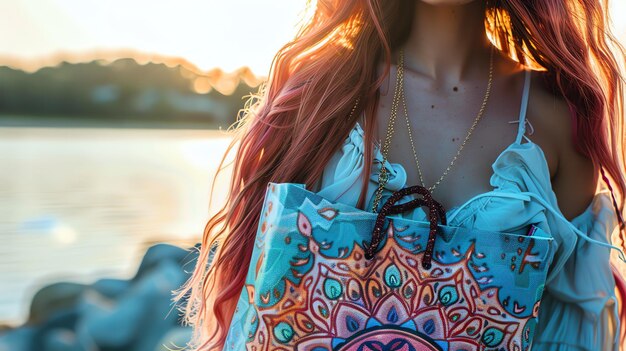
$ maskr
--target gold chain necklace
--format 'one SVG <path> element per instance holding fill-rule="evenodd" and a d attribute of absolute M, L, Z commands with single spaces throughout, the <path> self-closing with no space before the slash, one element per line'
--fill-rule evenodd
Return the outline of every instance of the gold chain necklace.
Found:
<path fill-rule="evenodd" d="M 388 122 L 385 141 L 382 147 L 382 153 L 383 159 L 381 163 L 381 171 L 379 172 L 378 183 L 378 187 L 375 193 L 374 201 L 372 205 L 372 212 L 377 212 L 378 205 L 382 197 L 383 189 L 388 180 L 387 170 L 385 164 L 387 161 L 387 155 L 391 137 L 394 131 L 395 121 L 397 114 L 397 107 L 399 100 L 402 77 L 402 72 L 398 70 L 396 76 L 396 82 L 393 99 L 392 98 L 391 114 Z"/>
<path fill-rule="evenodd" d="M 493 72 L 493 45 L 490 52 L 490 58 L 489 77 L 486 92 L 480 109 L 477 116 L 469 130 L 467 135 L 457 152 L 443 174 L 436 183 L 427 189 L 432 193 L 436 187 L 443 179 L 447 174 L 460 154 L 466 143 L 469 139 L 474 129 L 483 115 L 489 98 L 492 84 Z M 403 50 L 400 48 L 400 54 L 398 70 L 401 77 L 400 88 L 400 92 L 403 104 L 407 127 L 412 148 L 422 186 L 426 187 L 420 167 L 412 135 L 412 129 L 410 125 L 403 86 L 404 82 L 403 77 L 403 69 L 404 59 Z"/>
<path fill-rule="evenodd" d="M 392 102 L 390 119 L 389 119 L 385 141 L 381 149 L 383 158 L 381 165 L 381 170 L 378 179 L 378 187 L 374 194 L 374 199 L 371 211 L 376 212 L 382 196 L 383 189 L 388 180 L 387 168 L 384 166 L 387 161 L 387 157 L 390 141 L 394 131 L 395 121 L 397 114 L 397 107 L 401 93 L 403 94 L 402 81 L 403 83 L 403 53 L 401 49 L 400 54 L 400 60 L 396 76 L 396 85 Z M 492 46 L 490 57 L 490 69 L 488 87 L 487 92 L 479 113 L 461 147 L 462 149 L 478 121 L 483 114 L 486 103 L 489 96 L 492 83 L 493 63 L 493 48 Z M 434 186 L 429 189 L 430 192 L 434 187 L 440 183 L 443 178 L 447 173 L 460 153 L 460 149 L 445 173 Z M 411 143 L 414 151 L 414 155 L 417 159 L 414 145 L 410 134 Z M 419 166 L 417 162 L 422 184 L 424 184 Z M 352 111 L 354 111 L 359 102 L 358 98 Z M 404 104 L 405 110 L 405 115 L 409 115 L 406 112 L 406 104 Z"/>

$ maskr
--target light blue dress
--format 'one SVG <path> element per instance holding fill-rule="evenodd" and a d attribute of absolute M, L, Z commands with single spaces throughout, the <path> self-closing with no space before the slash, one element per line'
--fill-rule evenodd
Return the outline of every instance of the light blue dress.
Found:
<path fill-rule="evenodd" d="M 543 150 L 525 135 L 525 119 L 531 71 L 527 69 L 519 116 L 519 125 L 517 137 L 497 158 L 492 165 L 493 173 L 490 179 L 491 191 L 475 196 L 463 204 L 447 211 L 448 225 L 472 227 L 487 230 L 520 233 L 532 222 L 553 236 L 557 245 L 557 249 L 546 283 L 546 290 L 542 298 L 539 315 L 539 324 L 536 329 L 532 351 L 556 350 L 563 351 L 584 351 L 618 350 L 619 340 L 618 336 L 619 324 L 615 282 L 609 264 L 611 248 L 623 253 L 618 247 L 611 245 L 610 236 L 618 226 L 609 190 L 605 189 L 597 193 L 585 211 L 570 221 L 563 216 L 557 204 L 557 198 L 551 187 L 549 170 Z M 364 165 L 364 131 L 358 122 L 326 167 L 319 185 L 317 193 L 330 200 L 347 204 L 356 207 L 361 185 L 360 175 Z M 383 191 L 382 203 L 395 191 L 409 185 L 405 169 L 400 164 L 385 162 L 389 176 L 389 180 Z M 376 144 L 367 197 L 369 205 L 365 208 L 371 208 L 383 157 Z M 395 216 L 427 221 L 427 215 L 421 207 Z M 528 141 L 522 144 L 522 137 Z"/>

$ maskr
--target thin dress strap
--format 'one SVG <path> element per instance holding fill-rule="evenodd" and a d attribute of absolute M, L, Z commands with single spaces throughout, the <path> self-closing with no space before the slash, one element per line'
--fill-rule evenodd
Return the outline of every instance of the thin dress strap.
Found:
<path fill-rule="evenodd" d="M 520 108 L 519 119 L 518 131 L 515 143 L 520 144 L 525 132 L 526 119 L 526 115 L 528 100 L 530 84 L 531 73 L 531 69 L 525 68 L 525 79 L 524 84 L 521 104 Z"/>

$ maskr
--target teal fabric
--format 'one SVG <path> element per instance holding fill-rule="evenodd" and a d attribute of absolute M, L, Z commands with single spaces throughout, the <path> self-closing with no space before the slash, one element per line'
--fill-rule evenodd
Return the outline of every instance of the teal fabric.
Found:
<path fill-rule="evenodd" d="M 551 187 L 548 165 L 542 149 L 525 135 L 525 100 L 521 111 L 518 137 L 497 158 L 492 165 L 493 173 L 489 181 L 494 190 L 476 196 L 461 205 L 447 210 L 448 226 L 464 226 L 491 231 L 501 231 L 521 234 L 528 224 L 534 224 L 550 234 L 555 240 L 557 248 L 546 282 L 546 288 L 539 310 L 539 321 L 533 343 L 533 350 L 581 351 L 618 350 L 618 336 L 615 332 L 619 327 L 617 300 L 615 293 L 615 282 L 608 262 L 612 248 L 618 251 L 622 260 L 626 260 L 622 251 L 610 243 L 610 235 L 618 225 L 615 215 L 609 191 L 605 189 L 598 193 L 585 211 L 569 222 L 558 208 L 556 196 Z M 358 122 L 346 138 L 341 148 L 334 155 L 325 169 L 319 184 L 317 193 L 327 199 L 356 207 L 360 191 L 361 175 L 364 165 L 364 131 Z M 385 161 L 384 165 L 389 173 L 389 180 L 383 191 L 382 204 L 395 191 L 408 185 L 406 172 L 402 165 Z M 374 161 L 371 169 L 367 197 L 368 208 L 372 207 L 374 190 L 378 187 L 378 175 L 383 165 L 383 160 L 379 145 L 374 145 Z M 427 220 L 427 215 L 421 208 L 393 216 L 418 220 Z M 526 139 L 525 143 L 521 142 L 522 137 Z"/>

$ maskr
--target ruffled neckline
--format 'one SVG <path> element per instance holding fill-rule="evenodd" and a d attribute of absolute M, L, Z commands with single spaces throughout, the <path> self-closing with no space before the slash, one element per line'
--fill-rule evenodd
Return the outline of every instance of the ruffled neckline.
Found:
<path fill-rule="evenodd" d="M 503 149 L 492 164 L 492 173 L 490 180 L 491 190 L 477 194 L 464 202 L 446 210 L 446 216 L 449 222 L 459 215 L 462 209 L 476 209 L 475 202 L 479 199 L 494 195 L 499 196 L 505 189 L 504 185 L 509 181 L 513 182 L 517 180 L 502 172 L 512 166 L 528 165 L 527 159 L 538 160 L 534 167 L 524 167 L 526 172 L 537 180 L 542 180 L 543 190 L 556 201 L 556 196 L 549 181 L 549 167 L 542 147 L 528 139 L 526 143 L 518 143 L 514 141 Z M 385 160 L 384 164 L 389 174 L 389 180 L 385 188 L 392 192 L 407 186 L 407 174 L 403 165 Z M 372 172 L 372 179 L 378 184 L 378 175 L 381 169 L 380 165 L 383 161 L 383 157 L 379 143 L 374 141 L 374 158 L 378 166 L 376 172 Z M 354 143 L 364 144 L 364 130 L 358 121 L 351 133 Z M 591 203 L 584 212 L 578 216 L 582 216 L 592 208 Z M 426 213 L 420 208 L 421 215 L 422 220 L 426 218 Z"/>

